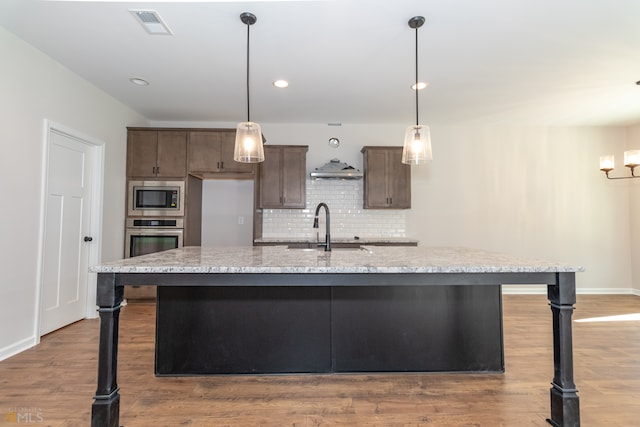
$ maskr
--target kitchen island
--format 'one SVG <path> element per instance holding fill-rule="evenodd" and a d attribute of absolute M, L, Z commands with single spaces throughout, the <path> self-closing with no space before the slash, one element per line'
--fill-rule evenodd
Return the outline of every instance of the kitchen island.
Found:
<path fill-rule="evenodd" d="M 290 287 L 313 292 L 322 289 L 348 293 L 356 290 L 356 300 L 360 298 L 357 289 L 400 288 L 466 287 L 471 288 L 498 287 L 503 284 L 547 284 L 553 322 L 554 373 L 550 392 L 551 404 L 550 424 L 558 426 L 579 426 L 579 403 L 573 376 L 571 317 L 575 302 L 575 272 L 582 271 L 581 267 L 545 261 L 526 259 L 490 252 L 461 248 L 396 247 L 369 247 L 328 252 L 276 246 L 272 247 L 212 248 L 189 247 L 108 263 L 92 268 L 98 275 L 98 304 L 101 321 L 98 375 L 98 385 L 92 408 L 92 426 L 119 426 L 119 410 L 120 398 L 117 380 L 118 317 L 123 297 L 123 284 L 155 285 L 164 288 L 199 288 L 254 289 L 259 293 Z M 354 300 L 353 294 L 343 295 L 342 300 Z M 344 339 L 341 344 L 348 345 L 349 339 Z"/>

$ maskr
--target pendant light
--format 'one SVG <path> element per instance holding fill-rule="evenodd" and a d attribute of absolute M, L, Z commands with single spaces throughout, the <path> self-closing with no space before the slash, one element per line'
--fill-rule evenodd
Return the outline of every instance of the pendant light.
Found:
<path fill-rule="evenodd" d="M 402 163 L 416 165 L 421 164 L 432 159 L 432 152 L 430 135 L 430 131 L 428 126 L 419 125 L 418 102 L 418 29 L 425 23 L 425 18 L 421 16 L 415 16 L 408 21 L 409 27 L 415 29 L 415 88 L 414 86 L 415 94 L 416 124 L 407 128 L 405 135 L 402 158 Z"/>
<path fill-rule="evenodd" d="M 250 121 L 250 114 L 249 77 L 249 54 L 250 26 L 256 22 L 256 16 L 251 13 L 245 12 L 240 15 L 241 21 L 247 25 L 247 66 L 246 79 L 247 101 L 247 121 L 239 123 L 237 127 L 234 151 L 234 161 L 244 163 L 256 163 L 264 161 L 264 157 L 263 138 L 260 125 Z"/>

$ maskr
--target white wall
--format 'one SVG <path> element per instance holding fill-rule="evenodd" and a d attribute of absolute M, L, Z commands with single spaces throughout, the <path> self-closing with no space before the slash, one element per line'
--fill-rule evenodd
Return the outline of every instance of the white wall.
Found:
<path fill-rule="evenodd" d="M 627 182 L 629 187 L 630 218 L 631 224 L 631 234 L 630 244 L 633 287 L 633 291 L 636 295 L 640 295 L 640 199 L 640 179 L 622 180 Z M 627 145 L 626 149 L 640 149 L 640 125 L 627 128 Z M 629 175 L 629 171 L 622 167 L 623 152 L 610 153 L 616 155 L 616 161 L 618 169 L 625 169 L 624 171 L 617 170 L 615 176 Z M 635 175 L 640 177 L 640 170 L 636 170 Z M 610 173 L 613 177 L 614 172 Z"/>
<path fill-rule="evenodd" d="M 599 155 L 615 152 L 620 159 L 627 144 L 627 130 L 622 127 L 581 127 L 479 126 L 475 125 L 443 126 L 431 125 L 434 159 L 431 164 L 412 167 L 412 208 L 407 214 L 407 237 L 419 239 L 421 245 L 469 246 L 582 265 L 587 270 L 577 275 L 579 292 L 629 293 L 632 289 L 630 186 L 629 180 L 609 181 L 599 169 Z M 331 126 L 315 124 L 261 124 L 269 144 L 309 145 L 307 167 L 309 171 L 334 157 L 362 168 L 361 147 L 365 145 L 401 145 L 405 126 L 392 124 Z M 235 127 L 234 123 L 172 123 L 153 123 L 159 126 L 194 126 Z M 342 140 L 339 149 L 330 148 L 327 143 L 332 135 Z M 640 233 L 640 221 L 636 221 L 635 233 Z M 635 271 L 636 283 L 640 283 L 640 271 Z M 640 126 L 634 134 L 640 141 Z M 633 206 L 640 212 L 637 200 Z"/>
<path fill-rule="evenodd" d="M 43 173 L 42 166 L 44 151 L 44 120 L 48 119 L 105 144 L 103 234 L 101 245 L 102 260 L 122 258 L 125 176 L 126 138 L 126 125 L 146 125 L 146 121 L 140 116 L 40 52 L 0 27 L 0 94 L 0 115 L 2 122 L 0 129 L 0 142 L 3 154 L 0 158 L 0 171 L 3 190 L 3 210 L 0 232 L 3 244 L 0 248 L 0 326 L 0 360 L 38 342 L 36 321 L 38 288 L 37 271 L 39 258 L 41 197 Z"/>
<path fill-rule="evenodd" d="M 220 247 L 241 246 L 251 246 L 253 241 L 253 204 L 254 200 L 253 180 L 204 180 L 202 191 L 202 225 L 201 242 L 202 246 Z"/>
<path fill-rule="evenodd" d="M 629 292 L 631 284 L 631 268 L 629 250 L 629 207 L 626 183 L 606 180 L 599 168 L 599 156 L 610 151 L 622 150 L 625 143 L 625 128 L 479 128 L 436 128 L 432 133 L 435 160 L 429 170 L 413 169 L 414 194 L 422 194 L 416 199 L 409 227 L 423 243 L 433 245 L 458 245 L 478 247 L 533 257 L 558 260 L 584 266 L 587 272 L 577 274 L 577 284 L 581 292 Z"/>

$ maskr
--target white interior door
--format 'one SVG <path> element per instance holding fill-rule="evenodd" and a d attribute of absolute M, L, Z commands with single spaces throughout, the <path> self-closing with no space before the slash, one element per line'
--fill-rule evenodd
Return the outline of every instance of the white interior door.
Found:
<path fill-rule="evenodd" d="M 86 314 L 89 246 L 91 242 L 91 201 L 95 170 L 94 163 L 95 147 L 64 133 L 50 128 L 49 141 L 45 205 L 40 324 L 40 334 L 43 335 L 71 323 L 84 318 Z"/>

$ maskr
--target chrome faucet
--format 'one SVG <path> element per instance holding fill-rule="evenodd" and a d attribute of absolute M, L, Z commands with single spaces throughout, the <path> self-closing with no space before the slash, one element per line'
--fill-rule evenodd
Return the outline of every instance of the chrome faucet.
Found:
<path fill-rule="evenodd" d="M 325 211 L 325 234 L 326 232 L 325 242 L 323 243 L 318 242 L 316 246 L 324 246 L 324 251 L 331 251 L 330 232 L 330 215 L 329 208 L 326 203 L 322 202 L 317 205 L 315 212 L 315 216 L 313 226 L 313 228 L 319 228 L 319 221 L 318 217 L 319 213 L 321 207 L 324 207 Z"/>

